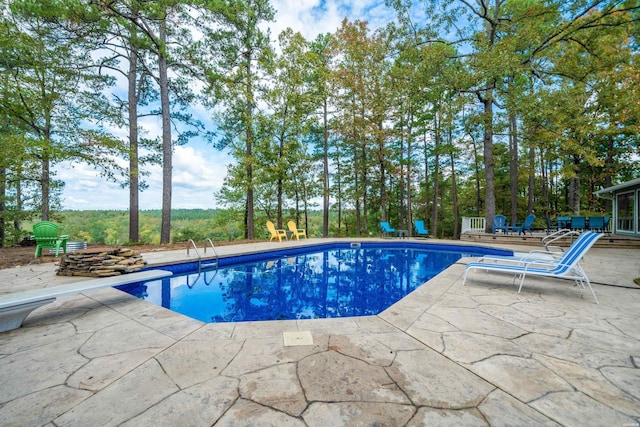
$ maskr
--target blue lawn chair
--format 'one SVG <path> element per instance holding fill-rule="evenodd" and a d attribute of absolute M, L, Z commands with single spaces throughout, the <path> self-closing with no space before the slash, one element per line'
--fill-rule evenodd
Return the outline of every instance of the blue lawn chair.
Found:
<path fill-rule="evenodd" d="M 570 224 L 570 217 L 566 216 L 558 216 L 556 219 L 559 229 L 565 229 L 569 228 Z"/>
<path fill-rule="evenodd" d="M 492 224 L 492 233 L 496 235 L 496 231 L 501 230 L 506 234 L 508 234 L 509 229 L 509 225 L 504 215 L 499 214 L 494 216 Z"/>
<path fill-rule="evenodd" d="M 386 233 L 388 235 L 393 234 L 397 234 L 397 233 L 396 229 L 391 227 L 389 223 L 390 222 L 382 221 L 384 222 L 380 222 L 380 226 L 382 233 L 382 237 L 384 237 Z"/>
<path fill-rule="evenodd" d="M 548 234 L 552 232 L 552 230 L 556 230 L 556 231 L 560 229 L 560 227 L 558 224 L 554 225 L 553 226 L 550 218 L 548 215 L 544 218 L 546 219 L 547 227 L 546 231 L 547 233 Z"/>
<path fill-rule="evenodd" d="M 535 215 L 533 214 L 529 214 L 525 219 L 525 221 L 521 224 L 515 224 L 511 229 L 513 232 L 518 231 L 518 234 L 521 235 L 524 233 L 525 235 L 528 230 L 530 235 L 533 235 L 532 232 L 531 228 L 535 219 Z"/>
<path fill-rule="evenodd" d="M 590 216 L 588 220 L 589 228 L 590 230 L 594 231 L 599 231 L 603 232 L 604 230 L 604 217 L 598 216 Z"/>
<path fill-rule="evenodd" d="M 427 228 L 426 228 L 423 220 L 415 220 L 414 223 L 414 228 L 415 236 L 419 237 L 420 236 L 428 237 L 429 236 L 429 232 Z"/>
<path fill-rule="evenodd" d="M 515 256 L 512 261 L 506 260 L 500 260 L 500 263 L 484 262 L 472 262 L 467 264 L 463 279 L 463 287 L 466 281 L 468 272 L 475 269 L 482 270 L 505 273 L 509 273 L 514 275 L 514 283 L 518 274 L 521 278 L 518 294 L 521 290 L 526 276 L 529 275 L 554 278 L 570 279 L 574 280 L 581 292 L 588 286 L 596 303 L 599 303 L 588 278 L 581 266 L 579 262 L 587 252 L 603 234 L 590 232 L 585 230 L 558 260 L 526 260 Z"/>
<path fill-rule="evenodd" d="M 570 228 L 573 230 L 585 230 L 586 228 L 586 218 L 583 216 L 573 216 L 571 217 Z"/>

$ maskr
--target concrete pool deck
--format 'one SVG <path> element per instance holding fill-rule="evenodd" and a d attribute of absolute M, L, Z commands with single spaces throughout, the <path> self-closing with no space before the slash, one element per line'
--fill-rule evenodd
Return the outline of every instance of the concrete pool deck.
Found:
<path fill-rule="evenodd" d="M 640 274 L 640 249 L 592 248 L 582 262 L 601 304 L 595 304 L 588 290 L 582 297 L 572 282 L 527 278 L 521 294 L 517 294 L 510 276 L 480 272 L 469 276 L 466 286 L 462 286 L 465 258 L 377 316 L 335 319 L 205 324 L 109 288 L 64 297 L 31 313 L 21 329 L 0 333 L 0 420 L 2 425 L 100 426 L 104 425 L 231 426 L 245 425 L 310 426 L 384 425 L 393 426 L 504 426 L 553 425 L 576 426 L 640 426 L 640 288 L 632 283 Z M 57 277 L 52 263 L 0 270 L 0 294 L 68 283 L 82 278 Z M 221 256 L 307 243 L 301 242 L 243 244 L 217 248 Z M 189 258 L 186 250 L 143 254 L 150 265 Z M 313 345 L 284 346 L 283 333 L 311 332 Z M 469 245 L 464 242 L 432 240 L 425 242 Z M 309 239 L 309 243 L 334 241 L 338 239 Z M 508 247 L 523 252 L 525 246 Z"/>

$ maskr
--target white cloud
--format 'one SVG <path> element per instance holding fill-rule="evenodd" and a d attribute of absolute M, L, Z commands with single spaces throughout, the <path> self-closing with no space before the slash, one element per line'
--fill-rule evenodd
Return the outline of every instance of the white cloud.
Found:
<path fill-rule="evenodd" d="M 216 207 L 213 193 L 221 188 L 226 172 L 226 166 L 233 160 L 225 154 L 206 145 L 200 148 L 192 146 L 176 147 L 173 159 L 172 190 L 172 208 L 198 208 L 207 209 Z M 66 183 L 63 193 L 63 205 L 65 209 L 83 210 L 88 209 L 129 209 L 129 188 L 122 188 L 119 184 L 107 181 L 99 175 L 98 171 L 86 164 L 72 164 L 65 162 L 56 165 L 57 177 Z M 146 168 L 151 174 L 145 178 L 148 188 L 140 193 L 140 209 L 160 209 L 162 204 L 162 168 L 158 165 Z"/>
<path fill-rule="evenodd" d="M 395 18 L 395 12 L 384 4 L 384 0 L 302 0 L 298 1 L 282 0 L 272 0 L 271 4 L 276 11 L 275 22 L 269 24 L 272 38 L 276 39 L 280 32 L 289 27 L 299 32 L 308 40 L 312 40 L 322 33 L 333 33 L 339 28 L 343 19 L 368 21 L 371 31 L 382 27 Z"/>

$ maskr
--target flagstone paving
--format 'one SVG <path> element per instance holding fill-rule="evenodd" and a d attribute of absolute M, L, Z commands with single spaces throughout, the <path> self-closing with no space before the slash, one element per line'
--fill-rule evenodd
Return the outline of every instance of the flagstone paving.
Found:
<path fill-rule="evenodd" d="M 268 425 L 279 426 L 461 426 L 640 426 L 640 288 L 631 282 L 640 275 L 640 250 L 593 248 L 582 264 L 593 282 L 600 304 L 565 281 L 530 278 L 519 295 L 508 276 L 477 272 L 462 286 L 465 258 L 378 316 L 335 319 L 205 324 L 132 297 L 114 289 L 103 289 L 64 297 L 31 313 L 21 329 L 0 333 L 0 424 L 7 426 L 53 425 L 58 426 L 147 425 L 230 426 Z M 68 283 L 76 278 L 56 277 L 54 264 L 43 264 L 0 271 L 0 293 Z M 284 346 L 283 332 L 310 331 L 313 345 Z M 221 247 L 221 255 L 278 247 L 275 242 Z M 143 255 L 151 264 L 187 258 L 184 251 Z M 306 243 L 288 242 L 280 246 Z"/>

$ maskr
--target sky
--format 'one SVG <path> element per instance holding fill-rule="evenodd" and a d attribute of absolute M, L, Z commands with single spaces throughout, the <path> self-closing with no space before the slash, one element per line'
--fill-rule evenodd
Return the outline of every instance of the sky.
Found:
<path fill-rule="evenodd" d="M 346 16 L 350 21 L 359 20 L 368 21 L 370 30 L 377 29 L 394 20 L 395 12 L 384 5 L 384 0 L 272 0 L 271 3 L 276 11 L 275 21 L 269 24 L 271 39 L 276 40 L 279 33 L 289 27 L 299 32 L 308 40 L 313 40 L 319 33 L 334 33 Z M 223 207 L 215 200 L 214 193 L 221 189 L 226 175 L 227 166 L 234 161 L 226 152 L 217 150 L 209 144 L 201 141 L 193 141 L 184 146 L 176 146 L 173 159 L 173 172 L 172 209 L 210 209 Z M 129 209 L 129 189 L 103 179 L 97 170 L 85 164 L 64 162 L 55 166 L 56 178 L 66 183 L 62 195 L 62 208 L 66 210 L 96 210 Z M 149 187 L 141 192 L 139 201 L 141 210 L 161 209 L 162 201 L 162 169 L 160 165 L 146 168 L 151 174 L 144 179 Z M 149 119 L 143 124 L 150 138 L 161 134 L 160 120 Z M 206 115 L 200 118 L 213 128 L 213 124 Z M 125 139 L 126 134 L 121 130 L 113 133 Z"/>

